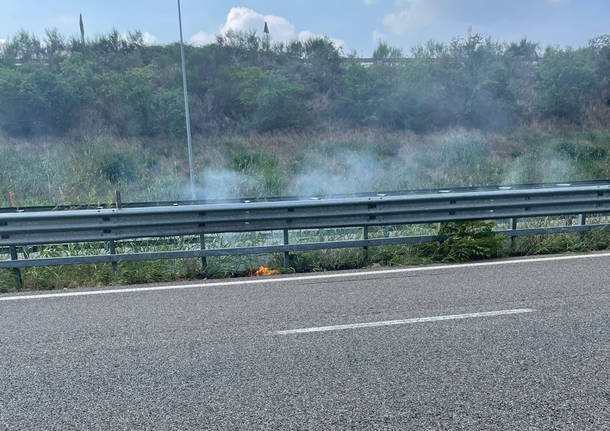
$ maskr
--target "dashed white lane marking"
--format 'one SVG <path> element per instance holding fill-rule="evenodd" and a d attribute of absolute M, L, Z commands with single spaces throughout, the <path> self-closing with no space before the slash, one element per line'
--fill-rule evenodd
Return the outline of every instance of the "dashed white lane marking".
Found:
<path fill-rule="evenodd" d="M 418 323 L 440 321 L 464 319 L 482 317 L 487 317 L 516 314 L 530 313 L 536 310 L 527 308 L 523 309 L 518 309 L 471 313 L 463 314 L 426 317 L 396 320 L 358 323 L 316 327 L 293 329 L 274 331 L 273 334 L 278 335 L 286 335 L 343 330 L 350 329 L 378 327 Z"/>
<path fill-rule="evenodd" d="M 0 296 L 0 302 L 5 301 L 39 299 L 98 295 L 124 293 L 162 291 L 189 289 L 204 287 L 231 286 L 302 281 L 310 281 L 376 275 L 418 272 L 454 269 L 523 264 L 556 261 L 610 257 L 610 253 L 597 253 L 593 254 L 566 256 L 557 256 L 538 258 L 519 259 L 470 263 L 462 264 L 440 265 L 381 270 L 323 274 L 304 276 L 277 277 L 218 282 L 210 282 L 195 284 L 154 286 L 144 287 L 122 288 L 65 292 L 42 294 L 26 294 L 6 296 Z"/>

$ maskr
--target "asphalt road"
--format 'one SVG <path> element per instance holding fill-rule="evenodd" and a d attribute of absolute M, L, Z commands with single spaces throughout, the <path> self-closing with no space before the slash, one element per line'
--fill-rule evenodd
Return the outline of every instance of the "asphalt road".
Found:
<path fill-rule="evenodd" d="M 0 296 L 0 429 L 197 429 L 518 429 L 610 429 L 610 254 L 596 257 L 387 272 L 355 272 L 319 278 L 285 277 L 269 282 L 243 283 L 239 280 L 156 290 L 68 291 L 79 295 L 50 297 L 33 294 Z M 515 309 L 515 314 L 454 316 Z M 340 325 L 385 321 L 369 326 L 344 327 Z M 300 333 L 284 332 L 294 329 L 309 329 Z"/>

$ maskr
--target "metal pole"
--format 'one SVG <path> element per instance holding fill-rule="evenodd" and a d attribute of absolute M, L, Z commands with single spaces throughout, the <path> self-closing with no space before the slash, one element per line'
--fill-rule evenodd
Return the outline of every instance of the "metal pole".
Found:
<path fill-rule="evenodd" d="M 114 240 L 110 240 L 109 243 L 109 248 L 111 256 L 116 254 L 116 245 Z M 117 275 L 118 265 L 116 261 L 112 261 L 111 264 L 113 272 L 113 273 L 115 276 Z"/>
<path fill-rule="evenodd" d="M 202 273 L 204 277 L 207 277 L 207 257 L 205 256 L 201 256 L 202 269 Z M 206 246 L 205 245 L 205 236 L 204 234 L 200 234 L 200 248 L 201 250 L 205 250 Z"/>
<path fill-rule="evenodd" d="M 290 266 L 290 256 L 288 251 L 284 251 L 283 267 L 285 268 L 289 268 Z M 284 229 L 283 232 L 283 241 L 284 245 L 289 245 L 289 233 L 288 229 Z"/>
<path fill-rule="evenodd" d="M 518 228 L 518 219 L 516 218 L 510 218 L 509 221 L 509 229 L 513 231 L 517 230 Z M 514 251 L 516 243 L 516 237 L 514 236 L 510 236 L 510 251 Z"/>
<path fill-rule="evenodd" d="M 23 283 L 20 268 L 13 268 L 13 271 L 16 285 L 18 290 L 21 290 L 23 287 Z M 18 260 L 18 256 L 17 249 L 15 246 L 10 246 L 9 248 L 11 260 L 16 261 L 14 260 Z"/>
<path fill-rule="evenodd" d="M 118 211 L 122 208 L 121 194 L 119 190 L 118 189 L 114 191 L 115 197 L 115 206 Z M 109 243 L 109 250 L 111 255 L 115 255 L 116 253 L 116 245 L 115 240 L 110 240 Z M 118 265 L 116 261 L 112 261 L 111 264 L 114 276 L 118 275 L 117 274 L 118 269 Z"/>
<path fill-rule="evenodd" d="M 368 240 L 369 238 L 369 229 L 368 225 L 365 225 L 363 228 L 363 238 L 364 240 Z M 364 246 L 366 247 L 363 247 L 364 252 L 363 257 L 364 263 L 367 263 L 368 259 L 368 246 Z"/>
<path fill-rule="evenodd" d="M 587 217 L 586 213 L 581 213 L 583 214 L 579 214 L 579 218 L 578 221 L 580 226 L 584 226 L 588 223 L 586 221 Z M 586 232 L 584 231 L 583 230 L 580 234 L 580 240 L 582 241 L 584 240 L 586 236 Z"/>
<path fill-rule="evenodd" d="M 181 60 L 182 69 L 183 85 L 185 108 L 187 140 L 188 144 L 189 166 L 191 196 L 192 200 L 196 200 L 193 165 L 193 156 L 191 132 L 190 121 L 190 114 L 188 98 L 184 49 L 182 28 L 180 0 L 177 0 L 178 8 L 179 24 L 180 38 Z"/>

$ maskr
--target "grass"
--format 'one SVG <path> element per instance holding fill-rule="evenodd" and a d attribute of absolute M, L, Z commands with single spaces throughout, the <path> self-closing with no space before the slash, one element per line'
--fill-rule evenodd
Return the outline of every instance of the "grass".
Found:
<path fill-rule="evenodd" d="M 418 135 L 408 132 L 385 132 L 381 130 L 365 130 L 259 134 L 242 136 L 195 137 L 194 145 L 197 191 L 200 198 L 321 194 L 512 183 L 571 181 L 610 178 L 610 130 L 546 132 L 526 129 L 503 135 L 457 129 L 439 133 Z M 0 138 L 0 192 L 15 192 L 18 205 L 93 203 L 111 203 L 115 189 L 121 189 L 123 201 L 166 200 L 188 199 L 190 195 L 185 145 L 181 142 L 157 139 L 115 139 L 101 135 L 82 138 L 40 138 L 29 141 Z"/>
<path fill-rule="evenodd" d="M 462 229 L 456 225 L 443 227 L 443 233 L 453 235 L 450 240 L 440 243 L 436 242 L 412 245 L 394 245 L 371 247 L 366 251 L 361 248 L 322 250 L 291 253 L 290 268 L 282 268 L 283 254 L 244 256 L 208 257 L 205 274 L 200 259 L 186 259 L 128 262 L 119 263 L 116 275 L 109 264 L 29 268 L 22 270 L 25 289 L 37 290 L 71 288 L 81 286 L 102 286 L 214 278 L 250 276 L 258 266 L 263 265 L 281 272 L 314 272 L 384 266 L 419 265 L 437 262 L 449 263 L 500 257 L 602 250 L 610 248 L 610 231 L 594 230 L 582 234 L 574 233 L 518 237 L 512 249 L 506 237 L 494 234 L 490 229 L 492 224 L 467 222 Z M 239 246 L 267 245 L 277 243 L 280 235 L 256 234 L 237 234 L 229 238 L 225 235 L 209 236 L 207 247 L 212 248 Z M 291 243 L 361 238 L 361 234 L 352 229 L 331 229 L 333 230 L 292 232 Z M 102 254 L 108 253 L 103 244 L 88 244 L 75 246 L 50 246 L 36 252 L 36 257 L 45 257 L 69 255 Z M 183 250 L 198 247 L 197 242 L 182 238 L 172 245 L 150 242 L 136 245 L 130 244 L 119 245 L 118 252 L 139 252 L 178 249 Z M 370 229 L 369 238 L 409 235 L 424 232 L 431 233 L 431 226 L 409 226 L 401 228 L 391 227 Z M 0 270 L 0 292 L 6 292 L 15 288 L 12 270 Z M 537 220 L 536 227 L 545 224 L 545 220 Z"/>
<path fill-rule="evenodd" d="M 287 195 L 303 195 L 495 184 L 610 179 L 610 130 L 579 131 L 575 130 L 552 131 L 525 129 L 502 135 L 460 129 L 422 135 L 365 129 L 348 131 L 340 130 L 200 137 L 194 139 L 197 187 L 199 198 Z M 25 141 L 0 137 L 0 192 L 15 192 L 18 206 L 49 204 L 111 203 L 115 189 L 121 189 L 123 201 L 189 199 L 188 167 L 184 143 L 170 140 L 118 139 L 99 135 L 85 138 L 41 138 Z M 320 271 L 380 265 L 399 265 L 503 256 L 595 250 L 609 248 L 608 232 L 517 238 L 511 251 L 505 243 L 494 245 L 493 253 L 473 252 L 476 238 L 464 240 L 453 250 L 434 245 L 371 247 L 366 254 L 362 249 L 326 250 L 292 254 L 292 272 Z M 181 280 L 203 277 L 199 258 L 161 261 L 121 263 L 115 275 L 109 265 L 82 265 L 27 269 L 23 271 L 26 289 L 47 289 Z M 228 277 L 242 275 L 263 263 L 277 269 L 281 267 L 282 255 L 208 258 L 207 277 Z M 242 234 L 210 236 L 208 247 L 222 247 L 281 243 L 278 236 Z M 292 231 L 290 242 L 359 238 L 360 232 L 352 230 Z M 371 229 L 370 237 L 435 234 L 433 226 L 390 226 Z M 55 246 L 43 248 L 39 257 L 84 253 L 107 253 L 104 243 L 66 247 Z M 171 246 L 156 243 L 119 245 L 119 251 L 157 251 L 171 248 L 182 249 L 199 246 L 186 238 Z M 2 270 L 0 274 L 0 292 L 14 287 L 12 271 Z M 534 219 L 519 227 L 556 225 L 566 220 Z"/>

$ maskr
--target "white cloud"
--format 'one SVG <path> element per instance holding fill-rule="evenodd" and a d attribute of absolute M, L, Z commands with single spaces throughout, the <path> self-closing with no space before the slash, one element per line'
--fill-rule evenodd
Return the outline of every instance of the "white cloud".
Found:
<path fill-rule="evenodd" d="M 465 30 L 468 24 L 475 24 L 479 28 L 486 28 L 495 29 L 504 24 L 513 21 L 512 27 L 515 28 L 515 22 L 519 22 L 526 28 L 534 22 L 548 17 L 548 9 L 556 5 L 566 3 L 571 0 L 544 0 L 536 2 L 529 0 L 518 0 L 490 2 L 489 0 L 463 0 L 459 2 L 452 0 L 395 0 L 394 10 L 385 16 L 383 21 L 385 28 L 390 34 L 399 35 L 415 35 L 415 33 L 424 33 L 435 38 L 447 33 L 448 27 L 455 25 Z"/>
<path fill-rule="evenodd" d="M 456 37 L 466 37 L 468 26 L 472 24 L 474 33 L 488 35 L 497 40 L 518 40 L 525 37 L 530 40 L 538 42 L 543 46 L 549 44 L 586 44 L 587 39 L 596 34 L 607 32 L 607 18 L 605 23 L 593 7 L 574 8 L 576 1 L 568 0 L 512 0 L 508 1 L 466 0 L 392 0 L 393 5 L 382 20 L 383 26 L 374 28 L 386 35 L 383 39 L 395 46 L 410 47 L 422 44 L 430 40 L 449 41 Z M 569 32 L 558 32 L 557 28 L 568 28 L 575 29 Z"/>
<path fill-rule="evenodd" d="M 152 34 L 148 32 L 144 32 L 142 36 L 143 36 L 143 41 L 145 45 L 154 45 L 157 40 L 157 38 Z"/>
<path fill-rule="evenodd" d="M 188 42 L 192 45 L 197 46 L 203 46 L 214 43 L 216 40 L 216 35 L 202 31 L 201 31 L 193 35 L 192 35 Z"/>
<path fill-rule="evenodd" d="M 267 22 L 270 32 L 271 39 L 277 42 L 287 42 L 296 38 L 295 26 L 285 18 L 278 16 L 261 14 L 251 9 L 243 7 L 235 7 L 230 10 L 225 23 L 221 29 L 221 34 L 225 34 L 230 31 L 241 32 L 255 31 L 259 34 L 263 32 L 264 23 Z"/>
<path fill-rule="evenodd" d="M 0 46 L 1 46 L 6 43 L 6 40 L 4 39 L 0 39 Z"/>
<path fill-rule="evenodd" d="M 386 15 L 384 19 L 384 25 L 389 28 L 392 33 L 399 35 L 405 34 L 431 24 L 442 15 L 441 9 L 435 6 L 432 2 L 423 0 L 401 0 L 397 1 L 398 9 L 394 12 Z"/>
<path fill-rule="evenodd" d="M 249 8 L 243 7 L 232 7 L 228 14 L 225 23 L 219 28 L 219 35 L 225 35 L 230 32 L 248 32 L 253 31 L 262 36 L 265 23 L 267 23 L 270 33 L 270 38 L 272 42 L 278 42 L 286 43 L 295 40 L 305 41 L 314 38 L 323 37 L 319 35 L 308 30 L 304 30 L 297 33 L 295 25 L 285 18 L 280 16 L 261 14 Z M 200 46 L 215 42 L 216 36 L 210 33 L 201 30 L 189 39 L 189 43 Z M 336 47 L 345 47 L 345 42 L 339 39 L 328 38 L 334 43 Z"/>

